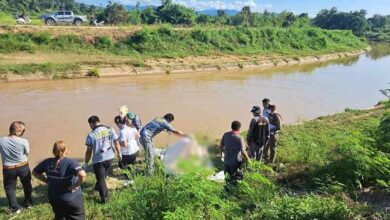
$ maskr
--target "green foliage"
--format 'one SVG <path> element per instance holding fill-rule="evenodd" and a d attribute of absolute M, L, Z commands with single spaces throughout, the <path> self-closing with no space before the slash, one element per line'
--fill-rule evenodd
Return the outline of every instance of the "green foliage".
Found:
<path fill-rule="evenodd" d="M 66 78 L 66 73 L 78 73 L 81 69 L 80 65 L 78 64 L 60 64 L 47 63 L 43 64 L 26 64 L 0 65 L 0 74 L 4 74 L 11 73 L 19 75 L 25 75 L 38 73 L 42 73 L 49 76 L 53 76 L 56 78 Z"/>
<path fill-rule="evenodd" d="M 35 50 L 35 46 L 31 39 L 29 35 L 25 34 L 20 34 L 6 33 L 4 34 L 0 34 L 0 53 L 7 53 L 17 51 L 30 52 L 34 52 Z"/>
<path fill-rule="evenodd" d="M 99 49 L 107 49 L 111 48 L 114 44 L 111 38 L 107 36 L 100 36 L 95 38 L 94 46 Z"/>
<path fill-rule="evenodd" d="M 92 77 L 100 77 L 100 72 L 98 68 L 94 68 L 90 70 L 89 70 L 87 74 L 87 76 Z"/>
<path fill-rule="evenodd" d="M 365 17 L 367 13 L 365 10 L 362 10 L 348 13 L 344 12 L 339 12 L 335 7 L 329 10 L 325 9 L 321 10 L 313 20 L 313 25 L 326 29 L 332 29 L 351 30 L 358 36 L 363 36 L 368 29 L 368 23 Z"/>
<path fill-rule="evenodd" d="M 156 11 L 153 7 L 148 7 L 142 11 L 140 15 L 142 23 L 147 24 L 154 24 L 158 22 L 159 20 L 159 18 Z"/>
<path fill-rule="evenodd" d="M 283 134 L 281 135 L 279 152 L 280 160 L 284 163 L 297 164 L 294 166 L 304 166 L 308 168 L 305 172 L 307 176 L 307 181 L 315 185 L 320 191 L 328 193 L 334 193 L 343 189 L 348 189 L 353 190 L 358 188 L 374 186 L 380 186 L 386 188 L 390 180 L 390 156 L 386 151 L 389 141 L 386 136 L 388 130 L 387 126 L 388 120 L 387 105 L 384 105 L 379 108 L 371 112 L 358 110 L 350 110 L 333 116 L 325 117 L 300 125 L 284 127 Z"/>
<path fill-rule="evenodd" d="M 157 7 L 156 12 L 157 10 L 157 14 L 162 22 L 164 22 L 172 24 L 176 24 L 191 25 L 194 23 L 196 15 L 194 10 L 179 4 L 175 4 L 170 0 L 165 0 L 161 6 Z"/>
<path fill-rule="evenodd" d="M 129 16 L 126 8 L 121 4 L 114 2 L 110 2 L 110 3 L 104 10 L 104 17 L 107 22 L 107 23 L 112 24 L 116 24 L 114 25 L 120 24 L 124 24 L 128 22 L 129 20 Z"/>
<path fill-rule="evenodd" d="M 377 147 L 382 151 L 388 153 L 390 153 L 390 112 L 387 112 L 382 118 L 380 122 L 380 124 L 377 131 Z"/>

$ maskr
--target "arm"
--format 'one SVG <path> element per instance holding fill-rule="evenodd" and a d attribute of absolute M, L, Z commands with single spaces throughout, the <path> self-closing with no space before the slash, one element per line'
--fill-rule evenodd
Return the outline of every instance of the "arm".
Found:
<path fill-rule="evenodd" d="M 243 157 L 246 161 L 250 161 L 250 159 L 245 149 L 246 147 L 245 142 L 243 137 L 241 137 L 241 153 Z"/>
<path fill-rule="evenodd" d="M 92 154 L 92 146 L 87 146 L 87 149 L 85 155 L 85 164 L 88 164 L 91 158 Z"/>
<path fill-rule="evenodd" d="M 176 130 L 170 132 L 172 132 L 172 133 L 178 136 L 182 137 L 186 137 L 188 136 L 184 133 L 180 131 Z"/>
<path fill-rule="evenodd" d="M 276 114 L 276 126 L 275 124 L 276 128 L 276 132 L 280 130 L 281 130 L 281 119 L 279 115 L 280 114 Z"/>
<path fill-rule="evenodd" d="M 25 155 L 29 155 L 30 147 L 29 143 L 26 139 L 26 144 L 24 145 L 25 149 L 24 147 L 24 153 Z"/>
<path fill-rule="evenodd" d="M 77 174 L 78 180 L 74 185 L 70 187 L 70 190 L 73 192 L 77 190 L 85 180 L 86 178 L 86 174 L 84 170 L 80 170 Z"/>
<path fill-rule="evenodd" d="M 225 148 L 224 143 L 224 135 L 221 140 L 220 144 L 219 148 L 220 146 L 220 157 L 222 158 L 224 150 L 224 146 Z"/>
<path fill-rule="evenodd" d="M 249 130 L 248 128 L 246 139 L 248 143 L 250 142 L 252 131 L 255 123 L 255 119 L 252 119 L 250 123 Z"/>
<path fill-rule="evenodd" d="M 46 176 L 41 173 L 41 174 L 38 173 L 34 171 L 31 173 L 39 180 L 47 184 L 48 182 L 48 180 Z"/>
<path fill-rule="evenodd" d="M 140 120 L 139 116 L 136 115 L 134 119 L 133 118 L 132 122 L 134 126 L 137 130 L 140 130 L 142 126 L 141 120 Z"/>
<path fill-rule="evenodd" d="M 115 141 L 114 142 L 115 150 L 116 150 L 118 158 L 118 160 L 122 160 L 121 150 L 120 149 L 120 145 L 118 140 L 117 140 Z"/>

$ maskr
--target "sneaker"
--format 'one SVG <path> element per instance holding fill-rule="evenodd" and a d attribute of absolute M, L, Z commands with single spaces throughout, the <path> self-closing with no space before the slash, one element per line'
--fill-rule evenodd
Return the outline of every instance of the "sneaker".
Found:
<path fill-rule="evenodd" d="M 32 202 L 26 201 L 25 201 L 23 205 L 24 208 L 27 209 L 31 209 L 32 207 Z"/>
<path fill-rule="evenodd" d="M 127 180 L 123 182 L 123 185 L 126 186 L 133 185 L 134 181 L 132 180 Z"/>
<path fill-rule="evenodd" d="M 9 214 L 20 214 L 21 212 L 22 211 L 18 208 L 19 209 L 9 208 L 8 208 L 6 212 Z"/>

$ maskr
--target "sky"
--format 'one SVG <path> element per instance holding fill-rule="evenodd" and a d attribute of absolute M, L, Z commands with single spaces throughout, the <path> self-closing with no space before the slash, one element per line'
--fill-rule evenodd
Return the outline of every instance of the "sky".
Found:
<path fill-rule="evenodd" d="M 197 10 L 202 10 L 211 8 L 222 9 L 232 9 L 239 10 L 244 6 L 250 6 L 253 11 L 263 11 L 266 9 L 270 11 L 279 12 L 286 10 L 296 13 L 308 12 L 310 16 L 315 16 L 321 9 L 335 7 L 342 11 L 347 11 L 365 9 L 368 11 L 368 15 L 371 16 L 374 14 L 381 14 L 386 15 L 390 14 L 390 0 L 172 0 L 176 3 L 179 3 Z M 104 6 L 108 3 L 108 0 L 76 0 L 79 2 Z M 160 5 L 161 0 L 140 0 L 141 5 Z M 119 2 L 126 5 L 135 5 L 138 0 L 111 0 L 114 2 Z"/>

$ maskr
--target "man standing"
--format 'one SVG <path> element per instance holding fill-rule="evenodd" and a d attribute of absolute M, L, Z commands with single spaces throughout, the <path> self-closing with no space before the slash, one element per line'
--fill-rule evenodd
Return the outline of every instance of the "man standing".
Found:
<path fill-rule="evenodd" d="M 245 145 L 244 138 L 240 134 L 241 123 L 238 121 L 233 121 L 231 125 L 232 131 L 224 133 L 220 143 L 221 157 L 224 155 L 224 171 L 225 175 L 228 174 L 226 181 L 227 185 L 235 185 L 240 177 L 241 177 L 239 171 L 241 167 L 242 163 L 242 156 L 248 161 L 250 160 L 248 155 L 245 150 Z"/>
<path fill-rule="evenodd" d="M 169 124 L 173 121 L 174 121 L 174 115 L 170 113 L 168 113 L 163 117 L 157 117 L 146 125 L 146 126 L 142 128 L 140 133 L 141 137 L 140 139 L 141 141 L 142 146 L 143 146 L 146 153 L 147 168 L 149 175 L 153 174 L 154 164 L 154 153 L 153 138 L 162 131 L 166 130 L 166 132 L 175 134 L 184 137 L 188 135 L 186 135 L 182 132 L 175 129 Z"/>
<path fill-rule="evenodd" d="M 252 110 L 250 111 L 252 112 L 254 117 L 252 118 L 247 135 L 247 141 L 249 145 L 249 154 L 250 158 L 253 158 L 259 161 L 261 160 L 262 152 L 265 146 L 266 146 L 270 136 L 270 130 L 269 123 L 267 118 L 261 115 L 261 110 L 259 106 L 253 106 Z"/>
<path fill-rule="evenodd" d="M 268 118 L 270 114 L 269 103 L 270 103 L 270 99 L 268 98 L 264 98 L 262 101 L 263 111 L 262 115 L 267 118 Z"/>
<path fill-rule="evenodd" d="M 114 130 L 110 127 L 101 124 L 98 116 L 91 116 L 88 120 L 89 125 L 92 130 L 88 135 L 86 139 L 86 143 L 87 149 L 85 156 L 85 164 L 88 164 L 92 156 L 93 167 L 96 178 L 96 187 L 98 188 L 102 203 L 106 203 L 108 198 L 108 191 L 107 186 L 105 180 L 107 176 L 111 166 L 112 161 L 115 156 L 115 150 L 118 154 L 118 160 L 121 160 L 120 146 L 118 141 L 118 137 Z"/>
<path fill-rule="evenodd" d="M 278 137 L 278 133 L 281 129 L 281 116 L 280 114 L 275 112 L 276 110 L 276 105 L 274 105 L 270 104 L 269 106 L 271 113 L 269 117 L 270 129 L 270 139 L 264 150 L 264 158 L 267 162 L 274 163 L 275 158 L 276 156 L 276 152 Z"/>
<path fill-rule="evenodd" d="M 9 136 L 0 139 L 0 151 L 2 159 L 3 169 L 3 181 L 4 187 L 9 204 L 10 210 L 15 213 L 20 213 L 20 206 L 17 201 L 16 194 L 16 190 L 17 178 L 19 177 L 23 187 L 24 191 L 24 205 L 26 208 L 30 208 L 32 204 L 32 197 L 31 172 L 28 163 L 27 158 L 30 149 L 28 141 L 22 137 L 25 131 L 25 124 L 20 121 L 15 121 L 10 125 L 9 132 Z"/>

